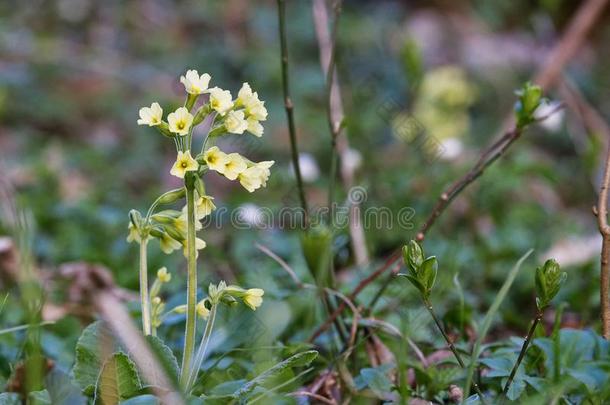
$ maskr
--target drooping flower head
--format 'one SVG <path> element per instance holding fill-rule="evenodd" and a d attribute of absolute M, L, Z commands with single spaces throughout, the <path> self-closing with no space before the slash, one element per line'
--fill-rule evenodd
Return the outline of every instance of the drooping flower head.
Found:
<path fill-rule="evenodd" d="M 155 126 L 161 124 L 163 111 L 159 104 L 157 102 L 153 102 L 150 107 L 144 107 L 140 108 L 139 113 L 140 119 L 138 119 L 137 124 L 142 125 Z"/>
<path fill-rule="evenodd" d="M 198 95 L 203 93 L 207 91 L 208 87 L 211 77 L 209 74 L 205 73 L 200 76 L 196 70 L 188 70 L 185 75 L 180 77 L 180 81 L 184 86 L 187 93 L 194 95 Z"/>
<path fill-rule="evenodd" d="M 215 87 L 209 90 L 210 96 L 210 105 L 212 109 L 216 111 L 223 117 L 229 110 L 233 108 L 233 104 L 232 97 L 230 91 Z"/>

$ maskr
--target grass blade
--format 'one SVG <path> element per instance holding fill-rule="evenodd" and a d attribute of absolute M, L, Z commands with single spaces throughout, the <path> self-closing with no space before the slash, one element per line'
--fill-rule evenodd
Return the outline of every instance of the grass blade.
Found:
<path fill-rule="evenodd" d="M 504 299 L 507 297 L 508 292 L 520 270 L 522 263 L 530 256 L 534 249 L 531 249 L 522 256 L 511 270 L 493 302 L 486 314 L 484 319 L 472 352 L 471 361 L 468 367 L 466 382 L 464 389 L 465 398 L 469 397 L 474 371 L 476 365 L 481 351 L 481 346 L 491 325 L 492 321 Z"/>

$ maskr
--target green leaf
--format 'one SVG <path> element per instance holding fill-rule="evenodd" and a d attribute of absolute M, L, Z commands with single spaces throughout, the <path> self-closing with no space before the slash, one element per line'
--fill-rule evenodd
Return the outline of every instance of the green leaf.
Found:
<path fill-rule="evenodd" d="M 435 282 L 436 276 L 437 276 L 438 264 L 436 257 L 433 256 L 426 259 L 422 264 L 420 268 L 420 278 L 421 282 L 426 288 L 427 293 L 429 294 Z"/>
<path fill-rule="evenodd" d="M 393 385 L 389 378 L 383 370 L 378 368 L 365 368 L 360 371 L 360 374 L 367 385 L 375 394 L 378 398 L 383 399 L 387 398 L 389 393 L 391 393 Z"/>
<path fill-rule="evenodd" d="M 327 226 L 319 225 L 309 229 L 301 234 L 301 247 L 308 267 L 318 286 L 325 287 L 330 287 L 332 277 L 329 264 L 333 253 L 332 251 L 333 235 L 332 231 Z"/>
<path fill-rule="evenodd" d="M 517 126 L 521 128 L 534 121 L 534 114 L 542 99 L 542 90 L 540 86 L 534 85 L 528 82 L 520 90 L 515 93 L 519 96 L 519 98 L 515 106 L 515 112 L 517 120 Z"/>
<path fill-rule="evenodd" d="M 57 405 L 87 405 L 87 399 L 81 394 L 81 390 L 75 385 L 67 374 L 55 367 L 49 372 L 45 378 L 45 386 L 49 394 L 52 404 Z"/>
<path fill-rule="evenodd" d="M 17 393 L 1 393 L 0 396 L 0 405 L 21 405 L 22 403 L 20 397 Z"/>
<path fill-rule="evenodd" d="M 101 371 L 96 385 L 95 400 L 95 404 L 108 405 L 116 405 L 121 401 L 129 398 L 137 393 L 142 387 L 135 365 L 124 352 L 116 352 L 104 364 Z"/>
<path fill-rule="evenodd" d="M 514 401 L 518 399 L 523 393 L 525 389 L 526 385 L 524 380 L 522 379 L 515 379 L 509 388 L 509 389 L 506 395 L 510 400 Z"/>
<path fill-rule="evenodd" d="M 426 289 L 424 285 L 415 277 L 409 274 L 400 273 L 397 275 L 407 278 L 415 288 L 417 288 L 424 297 L 426 294 Z"/>
<path fill-rule="evenodd" d="M 95 393 L 95 387 L 103 362 L 107 359 L 99 357 L 103 346 L 108 353 L 116 352 L 116 344 L 109 331 L 102 321 L 98 321 L 89 325 L 83 332 L 77 342 L 75 358 L 75 364 L 73 368 L 73 374 L 78 384 L 86 395 L 91 396 Z"/>
<path fill-rule="evenodd" d="M 239 389 L 235 391 L 232 395 L 235 398 L 242 398 L 251 392 L 258 386 L 262 386 L 268 381 L 290 368 L 306 366 L 310 364 L 318 355 L 318 351 L 313 350 L 308 351 L 296 354 L 285 360 L 275 365 L 258 376 L 245 384 Z"/>
<path fill-rule="evenodd" d="M 160 401 L 155 396 L 148 394 L 144 395 L 139 395 L 135 397 L 129 399 L 125 401 L 121 402 L 121 405 L 156 405 L 160 404 Z"/>
<path fill-rule="evenodd" d="M 471 361 L 467 371 L 467 375 L 464 393 L 467 398 L 469 396 L 474 370 L 481 352 L 481 346 L 486 336 L 495 315 L 506 296 L 515 279 L 518 274 L 522 264 L 529 256 L 533 250 L 531 249 L 522 256 L 508 274 L 505 281 L 485 316 L 482 326 L 479 331 L 479 334 L 473 348 Z"/>
<path fill-rule="evenodd" d="M 149 343 L 151 349 L 156 355 L 159 362 L 162 366 L 166 374 L 174 384 L 178 384 L 179 368 L 177 360 L 170 348 L 164 344 L 164 342 L 156 336 L 149 335 L 145 337 Z M 159 385 L 157 381 L 161 381 L 161 375 L 157 379 L 156 367 L 151 366 L 151 370 L 154 372 L 153 381 L 146 381 L 152 385 Z M 163 387 L 166 388 L 173 388 L 171 387 Z"/>

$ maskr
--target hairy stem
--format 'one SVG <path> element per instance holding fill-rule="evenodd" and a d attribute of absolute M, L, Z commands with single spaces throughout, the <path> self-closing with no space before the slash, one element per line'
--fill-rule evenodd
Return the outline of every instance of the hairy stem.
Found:
<path fill-rule="evenodd" d="M 525 355 L 534 333 L 537 326 L 541 319 L 543 315 L 543 311 L 539 310 L 536 315 L 535 319 L 534 319 L 530 328 L 524 341 L 517 360 L 511 371 L 506 384 L 503 390 L 503 394 L 505 397 L 513 381 L 517 371 Z"/>
<path fill-rule="evenodd" d="M 445 331 L 433 308 L 428 298 L 423 298 L 424 304 L 434 321 L 437 328 L 439 330 L 458 363 L 462 369 L 465 369 L 466 367 L 459 353 L 451 340 Z M 476 392 L 479 396 L 481 402 L 486 405 L 487 403 L 484 396 L 477 383 L 473 381 L 473 386 Z"/>
<path fill-rule="evenodd" d="M 181 386 L 186 387 L 187 379 L 192 366 L 192 360 L 195 344 L 196 322 L 197 288 L 197 266 L 195 234 L 195 212 L 194 187 L 188 177 L 186 183 L 187 215 L 187 305 L 184 347 L 180 379 Z"/>
<path fill-rule="evenodd" d="M 286 33 L 285 0 L 277 0 L 278 8 L 279 31 L 281 52 L 282 86 L 283 86 L 284 102 L 287 117 L 290 140 L 291 152 L 292 160 L 296 178 L 299 197 L 302 209 L 304 210 L 305 221 L 307 221 L 308 207 L 305 195 L 299 162 L 298 148 L 296 135 L 296 131 L 294 117 L 294 106 L 291 99 L 289 82 L 287 36 Z"/>
<path fill-rule="evenodd" d="M 193 363 L 193 366 L 190 372 L 186 389 L 187 394 L 191 390 L 195 382 L 202 363 L 205 357 L 213 329 L 217 310 L 217 304 L 211 306 L 209 317 L 207 321 L 203 336 L 198 350 Z"/>
<path fill-rule="evenodd" d="M 141 306 L 143 330 L 144 335 L 151 335 L 151 309 L 149 292 L 148 287 L 148 278 L 147 255 L 147 251 L 148 237 L 142 237 L 140 244 L 140 257 L 139 274 L 140 292 Z"/>

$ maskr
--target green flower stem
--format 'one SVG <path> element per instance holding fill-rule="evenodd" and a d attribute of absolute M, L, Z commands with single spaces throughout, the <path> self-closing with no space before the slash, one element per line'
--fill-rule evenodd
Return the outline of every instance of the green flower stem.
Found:
<path fill-rule="evenodd" d="M 202 339 L 189 376 L 188 381 L 186 388 L 187 393 L 191 390 L 195 382 L 202 363 L 205 357 L 214 326 L 217 309 L 218 304 L 214 304 L 211 308 Z"/>
<path fill-rule="evenodd" d="M 466 367 L 459 353 L 451 340 L 445 331 L 430 302 L 428 298 L 423 298 L 424 304 L 434 321 L 438 329 L 442 335 L 461 368 L 465 369 Z M 488 404 L 487 403 L 484 396 L 477 383 L 473 381 L 473 386 L 481 401 L 484 405 Z"/>
<path fill-rule="evenodd" d="M 538 324 L 541 321 L 544 311 L 539 309 L 526 336 L 517 360 L 509 376 L 506 384 L 503 390 L 503 396 L 506 396 L 511 385 L 513 381 L 517 371 L 524 357 L 532 338 Z"/>
<path fill-rule="evenodd" d="M 184 347 L 181 371 L 180 382 L 183 387 L 186 387 L 188 377 L 191 367 L 195 343 L 196 324 L 197 286 L 197 264 L 195 238 L 195 209 L 193 176 L 188 175 L 186 179 L 187 219 L 187 271 L 188 275 L 187 284 L 187 304 L 185 335 Z"/>
<path fill-rule="evenodd" d="M 148 237 L 142 237 L 140 244 L 140 270 L 139 268 L 141 308 L 142 314 L 143 331 L 144 335 L 151 335 L 151 311 L 150 298 L 148 288 L 148 282 L 147 251 Z"/>

